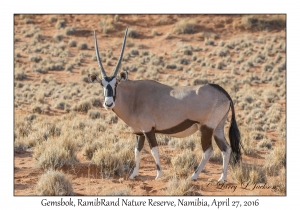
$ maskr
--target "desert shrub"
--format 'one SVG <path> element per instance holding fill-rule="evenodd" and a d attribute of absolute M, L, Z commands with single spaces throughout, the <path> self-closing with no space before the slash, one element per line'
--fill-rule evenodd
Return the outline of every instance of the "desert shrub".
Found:
<path fill-rule="evenodd" d="M 23 70 L 19 68 L 17 68 L 16 70 L 15 68 L 14 77 L 16 80 L 23 80 L 27 78 L 27 77 Z"/>
<path fill-rule="evenodd" d="M 89 99 L 91 100 L 90 101 L 94 107 L 103 107 L 102 103 L 101 98 L 97 97 L 93 97 Z"/>
<path fill-rule="evenodd" d="M 85 146 L 83 148 L 83 154 L 87 160 L 91 160 L 92 159 L 95 152 L 100 149 L 100 150 L 104 147 L 102 142 L 97 141 L 93 141 L 93 142 L 85 144 Z"/>
<path fill-rule="evenodd" d="M 167 64 L 166 67 L 168 69 L 176 69 L 177 68 L 176 64 Z"/>
<path fill-rule="evenodd" d="M 74 195 L 72 185 L 70 181 L 66 176 L 66 175 L 61 172 L 53 170 L 50 170 L 41 176 L 36 186 L 35 187 L 35 191 L 36 195 L 43 196 L 67 196 Z"/>
<path fill-rule="evenodd" d="M 156 29 L 152 29 L 151 34 L 154 36 L 158 36 L 159 34 L 157 30 Z"/>
<path fill-rule="evenodd" d="M 272 147 L 272 143 L 270 139 L 266 139 L 266 138 L 262 140 L 256 145 L 260 148 L 267 149 L 271 149 Z"/>
<path fill-rule="evenodd" d="M 233 166 L 230 166 L 231 176 L 234 181 L 240 184 L 244 184 L 249 183 L 249 184 L 262 183 L 266 183 L 267 179 L 265 172 L 260 166 L 255 165 L 251 165 L 244 163 L 240 163 Z"/>
<path fill-rule="evenodd" d="M 29 58 L 30 61 L 32 62 L 36 62 L 37 63 L 42 60 L 41 56 L 37 55 L 33 54 L 35 55 L 31 55 Z"/>
<path fill-rule="evenodd" d="M 181 176 L 186 176 L 190 174 L 194 169 L 196 166 L 197 168 L 197 159 L 196 155 L 189 150 L 184 150 L 182 153 L 172 158 L 171 162 L 174 169 L 176 175 Z"/>
<path fill-rule="evenodd" d="M 88 45 L 86 43 L 82 42 L 80 42 L 79 44 L 78 42 L 77 48 L 80 50 L 84 50 L 88 49 Z"/>
<path fill-rule="evenodd" d="M 136 56 L 139 55 L 139 51 L 136 49 L 131 49 L 130 53 L 132 56 Z"/>
<path fill-rule="evenodd" d="M 279 98 L 276 92 L 272 90 L 268 89 L 267 89 L 263 92 L 263 96 L 266 102 L 270 103 L 274 103 L 274 101 L 279 100 Z"/>
<path fill-rule="evenodd" d="M 63 18 L 63 20 L 58 20 L 56 24 L 56 29 L 61 29 L 65 28 L 66 24 L 66 22 Z"/>
<path fill-rule="evenodd" d="M 121 175 L 123 173 L 124 169 L 122 162 L 122 161 L 118 155 L 109 148 L 103 148 L 103 149 L 95 151 L 91 160 L 92 163 L 96 165 L 99 169 L 101 174 L 104 176 L 111 176 L 117 174 Z"/>
<path fill-rule="evenodd" d="M 56 33 L 55 35 L 54 33 L 53 39 L 58 42 L 59 42 L 63 40 L 63 35 L 61 34 Z"/>
<path fill-rule="evenodd" d="M 38 114 L 42 113 L 42 105 L 40 104 L 32 104 L 31 107 L 31 111 L 34 113 L 40 113 Z"/>
<path fill-rule="evenodd" d="M 166 195 L 173 196 L 184 196 L 188 194 L 193 190 L 192 183 L 191 184 L 191 179 L 179 179 L 175 177 L 173 177 L 168 181 L 166 191 L 165 189 Z"/>
<path fill-rule="evenodd" d="M 89 118 L 94 119 L 99 119 L 101 116 L 100 111 L 96 110 L 89 110 L 88 113 Z"/>
<path fill-rule="evenodd" d="M 222 61 L 218 61 L 216 64 L 216 68 L 220 70 L 224 69 L 222 68 L 226 66 L 226 64 Z"/>
<path fill-rule="evenodd" d="M 137 29 L 130 28 L 129 27 L 127 36 L 131 38 L 137 38 L 139 35 L 137 31 L 135 30 Z"/>
<path fill-rule="evenodd" d="M 197 22 L 196 24 L 196 20 L 190 19 L 184 19 L 182 20 L 181 20 L 175 24 L 173 28 L 173 32 L 176 34 L 190 34 L 195 33 L 195 29 Z"/>
<path fill-rule="evenodd" d="M 217 48 L 213 53 L 213 55 L 216 55 L 220 57 L 224 57 L 228 55 L 229 54 L 229 50 L 226 48 Z"/>
<path fill-rule="evenodd" d="M 64 100 L 61 100 L 55 104 L 54 107 L 57 109 L 64 110 L 70 106 L 70 105 L 65 102 Z"/>
<path fill-rule="evenodd" d="M 35 35 L 34 33 L 33 39 L 34 41 L 41 42 L 43 41 L 45 37 L 40 33 L 36 33 Z"/>
<path fill-rule="evenodd" d="M 286 166 L 286 156 L 285 145 L 281 144 L 283 145 L 277 146 L 276 146 L 272 152 L 268 155 L 267 154 L 266 159 L 264 167 L 266 170 L 268 175 L 275 176 L 277 175 L 281 168 Z"/>
<path fill-rule="evenodd" d="M 70 41 L 69 39 L 68 46 L 71 47 L 76 47 L 77 45 L 77 44 L 76 40 L 72 39 Z"/>
<path fill-rule="evenodd" d="M 90 110 L 92 107 L 92 105 L 90 101 L 86 100 L 82 100 L 77 103 L 78 104 L 73 105 L 72 110 L 75 111 L 79 112 L 83 112 L 87 113 L 89 109 Z"/>
<path fill-rule="evenodd" d="M 174 36 L 169 32 L 167 32 L 164 38 L 168 40 L 168 39 L 172 39 Z"/>
<path fill-rule="evenodd" d="M 281 105 L 276 103 L 274 103 L 268 110 L 266 113 L 267 115 L 268 123 L 278 123 L 280 121 L 281 117 Z"/>
<path fill-rule="evenodd" d="M 50 168 L 54 169 L 59 168 L 73 164 L 77 162 L 76 155 L 76 146 L 74 141 L 73 140 L 63 136 L 59 136 L 61 137 L 50 139 L 49 139 L 45 142 L 35 147 L 34 151 L 34 155 L 33 155 L 36 160 L 39 167 L 46 168 Z"/>
<path fill-rule="evenodd" d="M 70 36 L 68 35 L 72 35 L 76 32 L 76 28 L 73 26 L 69 26 L 71 27 L 66 27 L 65 30 L 65 35 Z"/>
<path fill-rule="evenodd" d="M 50 16 L 49 20 L 52 24 L 53 23 L 57 21 L 57 18 L 54 16 Z"/>
<path fill-rule="evenodd" d="M 182 139 L 172 138 L 168 143 L 169 146 L 171 147 L 179 150 L 186 149 L 194 150 L 196 146 L 195 141 L 196 140 L 192 138 L 188 138 Z"/>
<path fill-rule="evenodd" d="M 194 79 L 193 84 L 194 85 L 202 85 L 210 83 L 209 82 L 209 80 L 207 79 Z"/>
<path fill-rule="evenodd" d="M 114 29 L 115 28 L 114 23 L 114 19 L 110 17 L 108 18 L 102 19 L 100 22 L 100 26 L 102 30 L 103 33 L 108 34 L 106 33 L 111 33 Z"/>
<path fill-rule="evenodd" d="M 207 45 L 212 45 L 213 47 L 214 44 L 214 40 L 212 39 L 205 39 L 204 44 Z"/>

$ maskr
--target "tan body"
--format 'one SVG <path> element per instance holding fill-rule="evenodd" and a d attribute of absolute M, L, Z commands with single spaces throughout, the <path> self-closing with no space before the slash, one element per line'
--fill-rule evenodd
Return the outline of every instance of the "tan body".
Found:
<path fill-rule="evenodd" d="M 151 131 L 152 127 L 159 131 L 169 129 L 188 119 L 199 123 L 196 124 L 204 124 L 210 127 L 216 127 L 217 125 L 228 111 L 230 106 L 230 101 L 225 95 L 216 89 L 208 85 L 200 86 L 174 87 L 167 86 L 154 81 L 145 80 L 135 81 L 126 80 L 121 82 L 117 87 L 116 92 L 115 106 L 113 109 L 116 114 L 131 128 L 133 133 L 143 133 Z M 169 136 L 180 137 L 185 137 L 190 135 L 199 129 L 199 125 L 194 125 L 183 132 L 171 134 Z M 221 117 L 219 113 L 224 113 Z"/>

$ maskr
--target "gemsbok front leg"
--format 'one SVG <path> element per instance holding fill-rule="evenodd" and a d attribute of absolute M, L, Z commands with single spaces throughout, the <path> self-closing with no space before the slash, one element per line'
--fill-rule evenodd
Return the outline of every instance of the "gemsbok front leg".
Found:
<path fill-rule="evenodd" d="M 145 136 L 143 135 L 136 135 L 136 139 L 135 156 L 135 161 L 136 165 L 130 177 L 128 178 L 133 179 L 137 176 L 138 176 L 139 172 L 139 167 L 140 161 L 141 151 L 144 145 L 145 140 Z"/>
<path fill-rule="evenodd" d="M 202 159 L 199 165 L 194 173 L 191 178 L 192 180 L 196 181 L 199 175 L 203 169 L 213 153 L 212 142 L 213 129 L 212 129 L 205 125 L 201 125 L 200 129 L 201 135 L 201 143 L 203 152 L 202 157 Z"/>
<path fill-rule="evenodd" d="M 154 130 L 153 128 L 150 132 L 144 133 L 146 138 L 148 140 L 152 155 L 155 161 L 157 170 L 157 175 L 155 179 L 157 179 L 161 177 L 162 176 L 162 172 L 159 157 L 159 153 L 158 146 Z"/>

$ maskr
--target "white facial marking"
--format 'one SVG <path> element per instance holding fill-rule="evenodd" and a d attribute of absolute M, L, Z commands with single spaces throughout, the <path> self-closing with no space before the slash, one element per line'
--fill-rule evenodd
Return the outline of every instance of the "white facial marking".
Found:
<path fill-rule="evenodd" d="M 106 95 L 103 105 L 106 110 L 112 109 L 115 106 L 114 99 L 113 97 L 115 94 L 116 78 L 113 78 L 112 80 L 108 82 L 104 79 L 102 79 L 102 83 L 104 90 L 106 89 L 108 85 L 110 85 L 112 89 L 113 92 L 113 96 L 110 96 L 107 97 Z"/>
<path fill-rule="evenodd" d="M 113 97 L 105 97 L 105 99 L 103 105 L 106 110 L 111 109 L 115 106 L 114 100 Z"/>

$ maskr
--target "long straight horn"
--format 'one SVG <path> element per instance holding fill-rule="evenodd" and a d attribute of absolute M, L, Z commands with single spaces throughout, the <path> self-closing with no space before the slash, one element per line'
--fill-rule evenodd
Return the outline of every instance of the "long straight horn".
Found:
<path fill-rule="evenodd" d="M 118 72 L 118 70 L 120 66 L 122 60 L 123 54 L 125 48 L 126 40 L 128 30 L 128 26 L 126 29 L 126 31 L 124 37 L 124 39 L 123 43 L 122 48 L 118 62 L 113 73 L 113 76 L 116 76 Z"/>
<path fill-rule="evenodd" d="M 95 47 L 97 60 L 101 71 L 102 78 L 106 77 L 107 76 L 102 65 L 101 59 L 100 56 L 98 49 L 98 47 L 96 35 L 96 31 L 94 31 Z"/>

